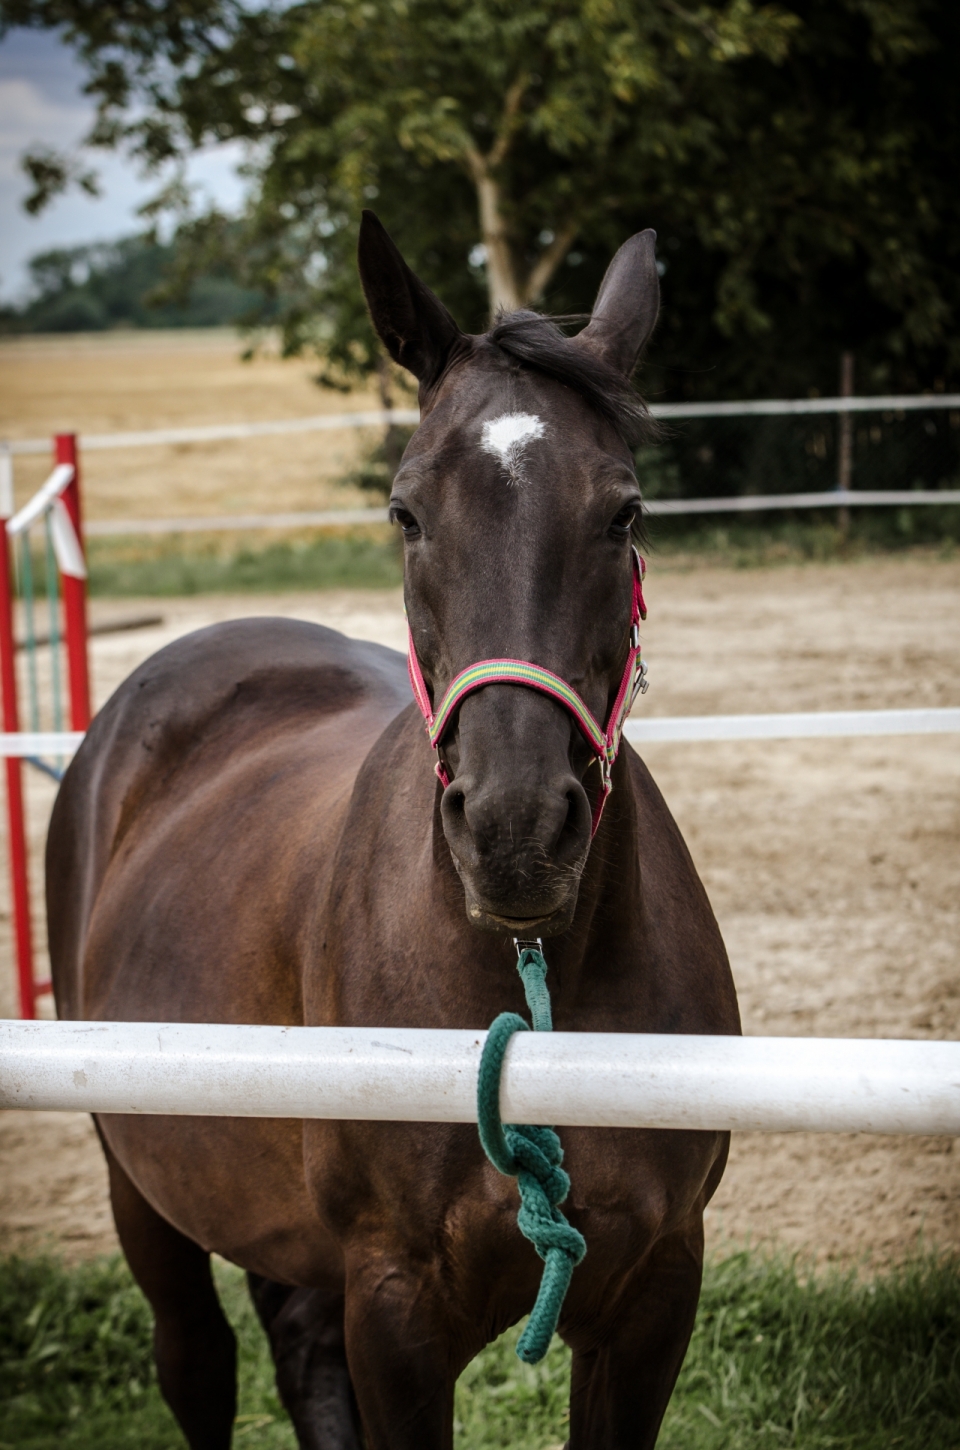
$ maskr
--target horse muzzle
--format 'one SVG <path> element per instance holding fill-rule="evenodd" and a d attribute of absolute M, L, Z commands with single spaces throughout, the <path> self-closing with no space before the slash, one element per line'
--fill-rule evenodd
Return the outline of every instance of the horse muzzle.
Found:
<path fill-rule="evenodd" d="M 479 928 L 515 935 L 534 931 L 540 936 L 560 934 L 570 926 L 576 906 L 581 873 L 590 847 L 591 806 L 581 782 L 570 772 L 561 773 L 554 782 L 506 787 L 495 779 L 484 782 L 476 781 L 468 772 L 457 776 L 443 794 L 441 812 L 445 836 L 464 888 L 468 921 Z"/>

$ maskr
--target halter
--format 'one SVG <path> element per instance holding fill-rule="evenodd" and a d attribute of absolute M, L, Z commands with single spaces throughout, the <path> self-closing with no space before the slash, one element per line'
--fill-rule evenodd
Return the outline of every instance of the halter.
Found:
<path fill-rule="evenodd" d="M 581 696 L 563 679 L 546 668 L 530 662 L 506 658 L 483 660 L 462 670 L 452 681 L 434 713 L 411 635 L 409 631 L 408 670 L 415 699 L 422 714 L 431 746 L 438 754 L 435 771 L 445 789 L 451 781 L 439 754 L 440 745 L 456 711 L 468 695 L 487 685 L 497 683 L 515 684 L 536 690 L 559 702 L 573 717 L 599 764 L 602 789 L 593 814 L 591 836 L 595 835 L 611 787 L 611 770 L 619 752 L 624 722 L 638 694 L 647 691 L 646 666 L 640 655 L 639 624 L 647 616 L 642 587 L 646 563 L 635 548 L 631 548 L 633 571 L 632 615 L 627 659 L 620 686 L 605 727 L 599 723 Z"/>

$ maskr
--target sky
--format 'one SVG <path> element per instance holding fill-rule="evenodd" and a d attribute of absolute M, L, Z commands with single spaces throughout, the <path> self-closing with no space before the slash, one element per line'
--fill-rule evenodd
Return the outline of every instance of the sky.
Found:
<path fill-rule="evenodd" d="M 31 186 L 19 167 L 19 156 L 38 143 L 63 151 L 74 148 L 91 124 L 94 106 L 82 93 L 84 71 L 54 33 L 17 29 L 0 41 L 0 299 L 17 301 L 26 296 L 29 276 L 26 262 L 34 253 L 112 239 L 142 229 L 136 209 L 160 188 L 158 177 L 144 178 L 135 166 L 112 153 L 89 153 L 87 160 L 100 174 L 102 196 L 94 200 L 75 189 L 56 200 L 37 217 L 30 217 L 21 205 Z M 242 185 L 235 171 L 241 154 L 234 144 L 206 149 L 191 161 L 188 176 L 191 183 L 226 210 L 236 209 L 242 196 Z"/>

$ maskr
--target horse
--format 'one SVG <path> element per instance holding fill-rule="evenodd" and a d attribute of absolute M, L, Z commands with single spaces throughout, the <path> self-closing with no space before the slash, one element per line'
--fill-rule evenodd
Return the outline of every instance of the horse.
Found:
<path fill-rule="evenodd" d="M 605 762 L 558 687 L 564 682 L 596 722 L 611 717 L 635 640 L 636 561 L 632 542 L 643 510 L 631 452 L 649 416 L 629 381 L 660 307 L 653 231 L 631 237 L 612 258 L 588 323 L 575 335 L 530 310 L 501 316 L 484 335 L 468 335 L 406 263 L 377 217 L 363 214 L 358 266 L 373 325 L 392 358 L 417 378 L 422 416 L 394 480 L 389 513 L 402 532 L 411 671 L 426 716 L 476 661 L 521 660 L 558 683 L 555 691 L 500 677 L 483 681 L 452 704 L 434 755 L 401 653 L 303 622 L 256 617 L 200 629 L 141 664 L 99 712 L 64 778 L 51 818 L 46 862 L 50 949 L 58 1015 L 69 1019 L 484 1029 L 499 1012 L 524 1008 L 513 938 L 541 938 L 549 965 L 555 1027 L 563 1031 L 738 1034 L 741 1025 L 721 932 L 680 832 L 642 760 L 627 744 Z M 158 1382 L 192 1450 L 228 1447 L 236 1408 L 236 1346 L 210 1275 L 213 1252 L 244 1269 L 273 1354 L 279 1393 L 305 1450 L 451 1450 L 455 1381 L 471 1358 L 532 1308 L 541 1262 L 516 1227 L 517 1185 L 487 1163 L 471 1125 L 112 1115 L 97 1116 L 119 1243 L 153 1311 Z M 725 1169 L 729 1138 L 723 1132 L 576 1129 L 561 1133 L 572 1187 L 565 1211 L 589 1247 L 571 1282 L 558 1327 L 572 1354 L 568 1450 L 652 1447 L 692 1333 L 703 1270 L 703 1212 Z"/>

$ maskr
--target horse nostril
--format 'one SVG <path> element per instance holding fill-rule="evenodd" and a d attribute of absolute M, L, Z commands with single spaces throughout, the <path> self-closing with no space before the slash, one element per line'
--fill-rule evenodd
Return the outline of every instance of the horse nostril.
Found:
<path fill-rule="evenodd" d="M 584 831 L 589 830 L 590 808 L 583 788 L 578 784 L 574 784 L 565 792 L 566 806 L 566 815 L 556 842 L 556 853 L 562 859 L 567 856 L 578 856 L 583 848 Z"/>

